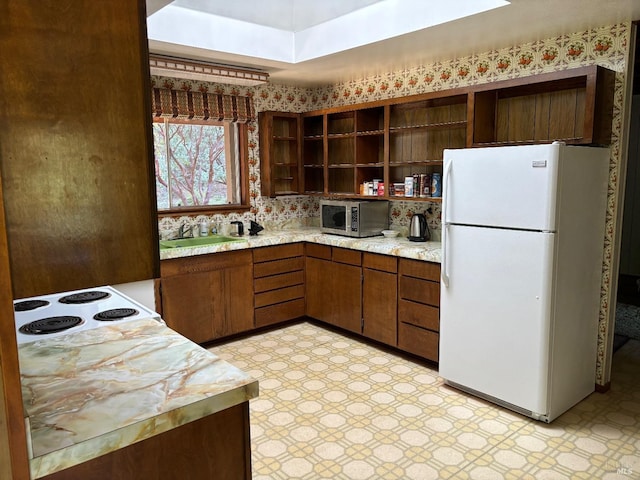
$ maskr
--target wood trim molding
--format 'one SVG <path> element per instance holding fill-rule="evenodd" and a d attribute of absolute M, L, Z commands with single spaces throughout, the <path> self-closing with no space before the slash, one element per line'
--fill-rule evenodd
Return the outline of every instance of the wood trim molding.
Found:
<path fill-rule="evenodd" d="M 0 478 L 10 478 L 14 480 L 26 480 L 30 478 L 25 427 L 16 339 L 15 334 L 15 320 L 13 316 L 13 299 L 3 199 L 2 181 L 0 173 L 0 273 L 0 329 Z"/>
<path fill-rule="evenodd" d="M 611 381 L 609 381 L 603 385 L 597 384 L 596 382 L 595 387 L 595 391 L 599 393 L 605 393 L 609 391 L 611 386 Z"/>

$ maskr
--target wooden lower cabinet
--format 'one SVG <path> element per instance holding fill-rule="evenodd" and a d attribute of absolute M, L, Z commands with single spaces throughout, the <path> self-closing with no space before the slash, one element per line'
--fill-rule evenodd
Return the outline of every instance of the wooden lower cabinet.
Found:
<path fill-rule="evenodd" d="M 367 253 L 363 253 L 363 299 L 362 303 L 363 309 L 363 332 L 365 336 L 392 346 L 397 346 L 397 303 L 398 299 L 397 290 L 397 257 Z"/>
<path fill-rule="evenodd" d="M 402 350 L 427 359 L 436 362 L 438 361 L 439 349 L 439 336 L 438 332 L 420 328 L 405 322 L 399 322 L 398 327 L 398 347 Z"/>
<path fill-rule="evenodd" d="M 311 317 L 356 333 L 362 333 L 362 281 L 361 252 L 323 245 L 307 244 L 306 259 L 306 285 L 307 289 L 306 306 L 306 314 Z"/>
<path fill-rule="evenodd" d="M 332 275 L 332 295 L 330 300 L 331 314 L 328 321 L 334 325 L 356 333 L 361 333 L 362 289 L 362 275 L 360 267 L 346 264 L 336 263 L 334 262 L 331 269 Z"/>
<path fill-rule="evenodd" d="M 438 362 L 439 334 L 439 285 L 440 268 L 438 264 L 366 252 L 362 253 L 342 248 L 307 243 L 306 258 L 306 312 L 309 317 L 328 323 L 433 361 Z"/>
<path fill-rule="evenodd" d="M 331 315 L 331 291 L 330 282 L 332 281 L 330 273 L 331 268 L 331 261 L 311 257 L 307 257 L 305 261 L 306 289 L 307 293 L 306 298 L 306 315 L 318 320 L 324 321 L 328 321 Z"/>
<path fill-rule="evenodd" d="M 398 348 L 437 362 L 439 354 L 439 327 L 440 265 L 432 263 L 406 259 L 399 259 L 398 289 Z"/>
<path fill-rule="evenodd" d="M 253 329 L 307 316 L 436 362 L 438 361 L 439 327 L 440 264 L 311 243 L 295 243 L 161 261 L 161 311 L 167 325 L 198 344 Z"/>
<path fill-rule="evenodd" d="M 120 449 L 64 470 L 42 477 L 47 480 L 78 480 L 82 479 L 111 480 L 171 479 L 208 480 L 213 479 L 236 480 L 251 480 L 250 430 L 248 401 Z"/>
<path fill-rule="evenodd" d="M 253 259 L 254 265 L 253 272 L 255 319 L 255 326 L 260 327 L 298 318 L 305 314 L 305 285 L 304 262 L 304 247 L 302 243 L 257 248 L 253 250 Z"/>
<path fill-rule="evenodd" d="M 196 343 L 202 343 L 234 334 L 254 329 L 253 288 L 253 267 L 251 250 L 234 251 L 166 260 L 161 261 L 161 294 L 162 316 L 168 326 Z"/>

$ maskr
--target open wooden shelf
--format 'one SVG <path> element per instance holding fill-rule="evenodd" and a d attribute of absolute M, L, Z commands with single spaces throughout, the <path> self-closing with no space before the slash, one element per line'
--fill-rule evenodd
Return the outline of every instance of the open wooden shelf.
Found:
<path fill-rule="evenodd" d="M 300 160 L 301 152 L 299 140 L 301 136 L 300 125 L 300 118 L 298 114 L 283 112 L 259 112 L 259 127 L 261 163 L 261 191 L 264 196 L 273 197 L 280 195 L 287 195 L 299 193 L 301 184 L 302 170 Z"/>
<path fill-rule="evenodd" d="M 344 197 L 440 202 L 440 197 L 406 197 L 389 195 L 389 184 L 404 182 L 405 177 L 421 174 L 442 173 L 444 149 L 548 143 L 558 140 L 569 144 L 606 145 L 610 144 L 615 72 L 596 65 L 450 90 L 297 114 L 273 112 L 263 112 L 276 126 L 260 125 L 263 192 L 319 194 Z M 361 183 L 382 180 L 385 185 L 384 197 L 359 195 Z M 274 183 L 273 167 L 291 165 L 291 178 L 278 182 L 278 187 L 264 185 Z M 270 145 L 270 151 L 263 152 L 263 127 L 266 131 L 264 145 Z M 288 176 L 280 172 L 280 181 Z"/>
<path fill-rule="evenodd" d="M 610 143 L 615 72 L 598 66 L 593 66 L 539 75 L 524 83 L 522 78 L 487 85 L 473 93 L 473 103 L 474 121 L 472 146 L 531 144 L 563 141 L 569 144 L 606 145 Z"/>

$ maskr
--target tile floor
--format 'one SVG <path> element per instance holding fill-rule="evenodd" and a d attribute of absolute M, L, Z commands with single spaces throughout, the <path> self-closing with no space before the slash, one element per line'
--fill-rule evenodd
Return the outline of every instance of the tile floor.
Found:
<path fill-rule="evenodd" d="M 595 393 L 549 425 L 537 422 L 457 391 L 443 384 L 436 370 L 427 365 L 307 322 L 215 346 L 210 350 L 253 375 L 260 382 L 260 396 L 250 403 L 253 480 L 302 479 L 585 479 L 640 479 L 640 342 L 631 340 L 614 355 L 612 389 L 605 394 Z"/>

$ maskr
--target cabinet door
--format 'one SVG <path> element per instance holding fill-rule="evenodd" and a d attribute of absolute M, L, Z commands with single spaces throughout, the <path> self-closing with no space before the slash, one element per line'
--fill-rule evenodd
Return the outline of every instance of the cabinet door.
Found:
<path fill-rule="evenodd" d="M 357 333 L 361 333 L 362 305 L 362 269 L 358 266 L 336 263 L 331 264 L 329 284 L 330 286 L 330 293 L 329 304 L 330 314 L 327 321 L 332 324 L 350 331 Z"/>
<path fill-rule="evenodd" d="M 324 260 L 316 258 L 307 257 L 305 262 L 306 266 L 306 314 L 315 319 L 328 322 L 330 317 L 331 294 L 332 286 L 331 270 L 332 262 L 328 260 Z"/>
<path fill-rule="evenodd" d="M 161 292 L 163 316 L 168 326 L 197 343 L 202 343 L 253 328 L 253 273 L 252 254 L 248 249 L 239 251 L 219 253 L 163 261 L 162 266 Z"/>
<path fill-rule="evenodd" d="M 306 261 L 307 306 L 306 311 L 308 316 L 320 320 L 356 333 L 361 333 L 362 303 L 362 290 L 361 267 L 308 257 Z"/>
<path fill-rule="evenodd" d="M 397 274 L 364 268 L 363 273 L 363 334 L 368 337 L 392 346 L 397 346 Z"/>
<path fill-rule="evenodd" d="M 212 340 L 215 336 L 214 325 L 221 323 L 224 315 L 224 301 L 214 301 L 212 292 L 221 292 L 223 284 L 223 279 L 220 271 L 209 271 L 211 272 L 192 273 L 185 275 L 175 275 L 162 278 L 162 302 L 163 318 L 168 326 L 196 343 L 201 343 Z"/>
<path fill-rule="evenodd" d="M 251 265 L 238 265 L 240 266 L 225 269 L 222 273 L 224 282 L 223 291 L 220 292 L 222 297 L 221 302 L 224 309 L 224 315 L 220 317 L 214 315 L 214 339 L 249 330 L 254 327 L 253 290 L 251 286 L 253 282 L 253 269 Z"/>

